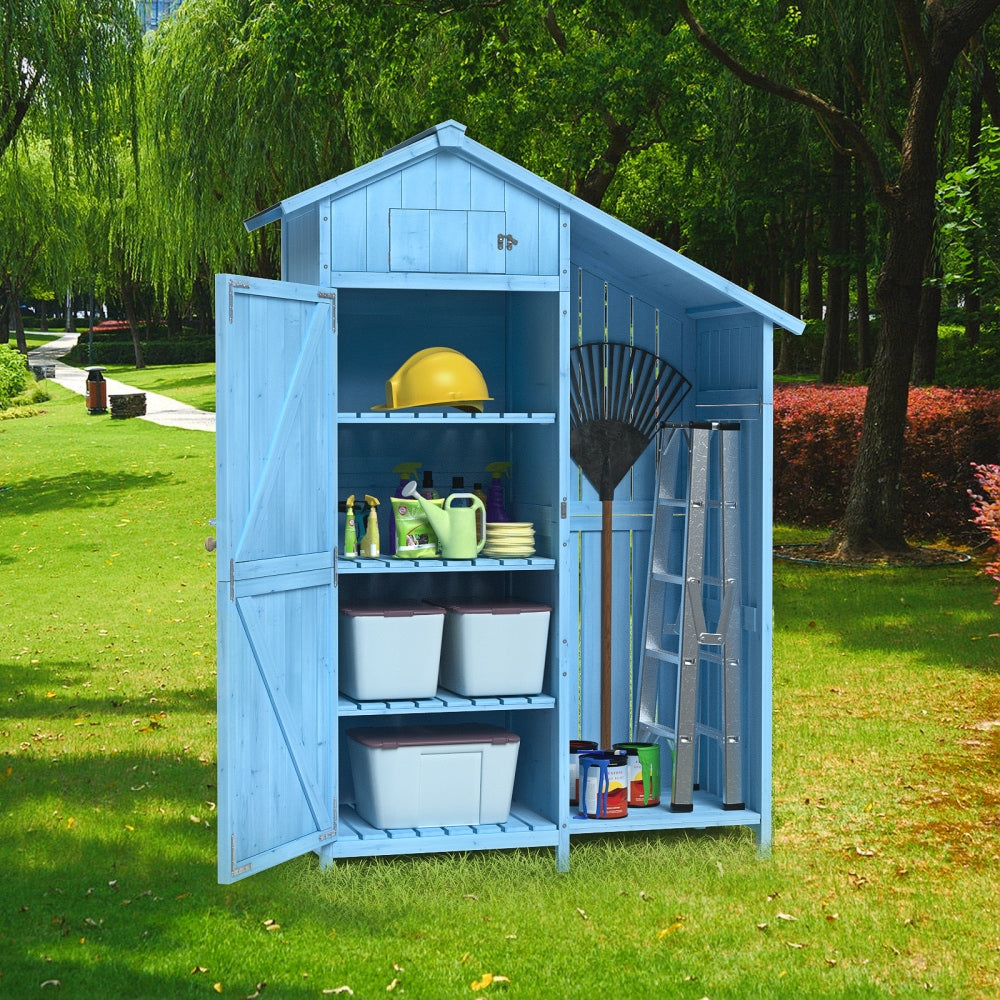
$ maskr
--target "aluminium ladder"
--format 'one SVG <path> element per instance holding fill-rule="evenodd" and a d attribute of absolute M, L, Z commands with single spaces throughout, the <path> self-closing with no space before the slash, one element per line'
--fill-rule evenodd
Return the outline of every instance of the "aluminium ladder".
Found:
<path fill-rule="evenodd" d="M 666 740 L 675 752 L 670 809 L 680 812 L 693 810 L 693 790 L 706 784 L 721 796 L 724 809 L 743 809 L 741 546 L 740 517 L 740 440 L 738 423 L 696 422 L 685 424 L 666 424 L 659 430 L 657 457 L 657 494 L 654 506 L 643 650 L 639 670 L 634 735 L 636 741 Z"/>

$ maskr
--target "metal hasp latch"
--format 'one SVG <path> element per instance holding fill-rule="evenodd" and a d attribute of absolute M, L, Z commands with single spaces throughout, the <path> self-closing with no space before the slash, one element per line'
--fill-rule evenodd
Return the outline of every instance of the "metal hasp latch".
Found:
<path fill-rule="evenodd" d="M 497 233 L 497 250 L 503 250 L 510 251 L 518 244 L 518 240 L 510 233 Z"/>

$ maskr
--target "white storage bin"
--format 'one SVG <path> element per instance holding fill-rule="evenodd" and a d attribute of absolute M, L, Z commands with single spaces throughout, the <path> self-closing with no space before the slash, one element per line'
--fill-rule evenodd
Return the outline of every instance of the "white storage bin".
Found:
<path fill-rule="evenodd" d="M 444 615 L 443 610 L 422 601 L 341 606 L 339 622 L 339 690 L 355 700 L 417 699 L 433 697 L 437 690 Z"/>
<path fill-rule="evenodd" d="M 544 605 L 512 599 L 482 602 L 460 602 L 444 605 L 446 612 L 442 644 L 440 685 L 464 696 L 530 695 L 541 693 L 543 682 L 551 607 Z"/>
<path fill-rule="evenodd" d="M 387 829 L 504 823 L 509 817 L 520 737 L 506 729 L 484 724 L 458 724 L 452 725 L 383 728 L 365 727 L 348 731 L 350 759 L 358 814 L 373 826 Z"/>

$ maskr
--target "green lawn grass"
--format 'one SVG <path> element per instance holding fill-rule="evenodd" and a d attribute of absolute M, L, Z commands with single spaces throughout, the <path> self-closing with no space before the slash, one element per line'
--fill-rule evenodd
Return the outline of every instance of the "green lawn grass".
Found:
<path fill-rule="evenodd" d="M 215 362 L 198 364 L 149 366 L 143 369 L 137 369 L 133 366 L 115 365 L 108 366 L 105 375 L 141 390 L 153 391 L 209 412 L 215 412 Z"/>
<path fill-rule="evenodd" d="M 1000 995 L 1000 935 L 995 916 L 1000 837 L 1000 626 L 989 583 L 972 564 L 931 569 L 851 571 L 776 561 L 774 723 L 775 836 L 772 857 L 762 860 L 746 832 L 581 839 L 573 843 L 570 873 L 557 874 L 551 852 L 531 851 L 344 861 L 324 871 L 306 857 L 223 888 L 215 877 L 215 559 L 202 546 L 214 512 L 213 435 L 86 416 L 76 396 L 55 386 L 40 416 L 0 423 L 0 996 L 86 998 L 377 998 L 665 998 L 941 997 L 982 1000 Z"/>

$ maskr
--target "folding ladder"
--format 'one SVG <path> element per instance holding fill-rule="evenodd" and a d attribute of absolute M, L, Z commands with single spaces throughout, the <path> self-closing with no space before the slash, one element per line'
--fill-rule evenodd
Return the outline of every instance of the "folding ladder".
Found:
<path fill-rule="evenodd" d="M 672 746 L 674 757 L 671 809 L 680 812 L 693 810 L 693 791 L 705 782 L 722 797 L 723 809 L 743 809 L 741 549 L 740 514 L 740 425 L 736 423 L 664 424 L 657 440 L 657 494 L 654 507 L 643 647 L 638 676 L 634 740 L 646 742 L 664 739 Z M 711 759 L 700 759 L 704 748 L 716 748 Z"/>

